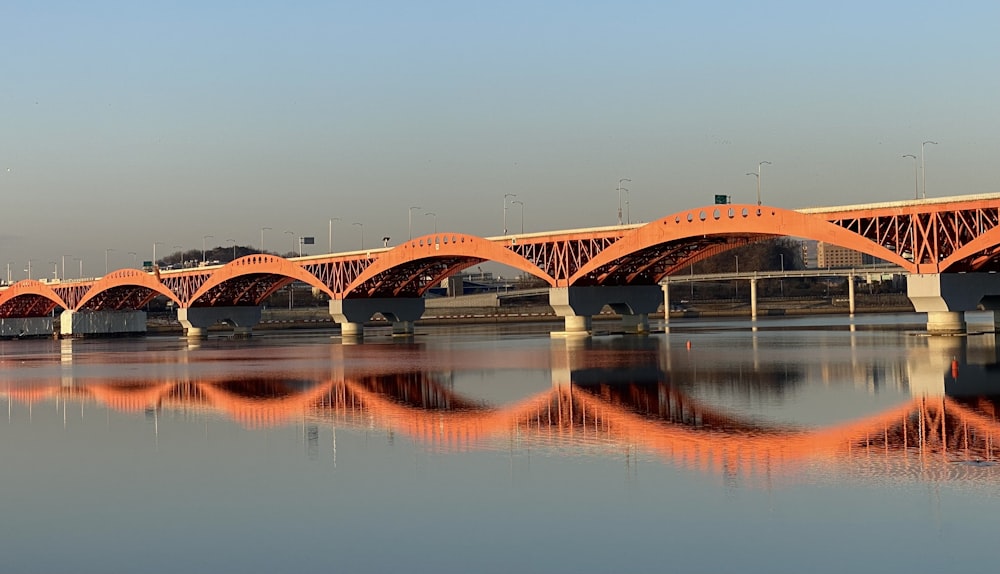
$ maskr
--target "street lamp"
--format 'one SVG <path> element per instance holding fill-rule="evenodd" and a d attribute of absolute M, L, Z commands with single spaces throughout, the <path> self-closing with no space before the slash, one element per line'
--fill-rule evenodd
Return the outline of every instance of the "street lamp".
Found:
<path fill-rule="evenodd" d="M 914 171 L 915 199 L 919 199 L 919 171 L 917 162 L 918 158 L 912 154 L 906 154 L 901 156 L 903 158 L 912 158 L 914 162 Z"/>
<path fill-rule="evenodd" d="M 105 275 L 107 275 L 109 271 L 109 253 L 116 250 L 112 248 L 108 248 L 106 249 L 105 250 Z"/>
<path fill-rule="evenodd" d="M 924 146 L 927 144 L 937 145 L 938 142 L 928 140 L 921 143 L 921 156 L 920 160 L 921 164 L 922 196 L 923 199 L 926 199 L 926 176 L 924 164 Z"/>
<path fill-rule="evenodd" d="M 31 278 L 31 266 L 32 260 L 28 258 L 27 263 L 27 267 L 26 271 L 27 275 L 27 279 L 30 280 Z"/>
<path fill-rule="evenodd" d="M 65 262 L 67 255 L 62 255 L 61 258 L 61 275 L 63 280 L 66 280 Z"/>
<path fill-rule="evenodd" d="M 158 265 L 157 263 L 156 252 L 156 246 L 159 245 L 164 245 L 164 243 L 160 242 L 153 242 L 152 251 L 152 263 L 154 267 Z"/>
<path fill-rule="evenodd" d="M 328 253 L 333 253 L 333 221 L 341 221 L 342 219 L 338 217 L 333 217 L 335 218 L 330 218 L 329 223 L 328 249 Z"/>
<path fill-rule="evenodd" d="M 412 240 L 412 214 L 413 210 L 419 210 L 422 208 L 419 206 L 412 206 L 408 208 L 408 219 L 409 239 Z"/>
<path fill-rule="evenodd" d="M 202 239 L 203 239 L 203 256 L 202 263 L 206 263 L 206 239 L 211 238 L 215 239 L 214 238 L 214 236 L 210 235 L 204 235 Z"/>
<path fill-rule="evenodd" d="M 755 175 L 757 180 L 757 204 L 759 207 L 762 203 L 761 196 L 761 169 L 762 165 L 771 165 L 771 162 L 767 161 L 762 161 L 758 163 L 757 173 L 748 173 L 748 175 Z"/>
<path fill-rule="evenodd" d="M 233 246 L 233 255 L 232 260 L 235 261 L 236 257 L 236 241 L 233 239 L 226 239 L 226 243 L 232 242 Z"/>
<path fill-rule="evenodd" d="M 435 235 L 437 232 L 436 213 L 432 212 L 431 212 L 425 212 L 425 216 L 431 216 L 435 219 L 433 219 L 434 223 L 434 231 Z"/>
<path fill-rule="evenodd" d="M 618 225 L 622 225 L 623 221 L 622 216 L 622 194 L 621 196 L 622 187 L 621 185 L 623 181 L 631 182 L 630 178 L 622 178 L 618 180 Z"/>
<path fill-rule="evenodd" d="M 184 260 L 183 245 L 173 245 L 172 248 L 175 249 L 178 255 L 178 262 L 181 267 L 184 267 Z"/>
<path fill-rule="evenodd" d="M 58 272 L 58 262 L 53 261 L 49 261 L 49 264 L 53 265 L 53 280 L 56 281 L 59 279 Z"/>
<path fill-rule="evenodd" d="M 132 255 L 132 267 L 136 267 L 137 253 L 133 251 L 129 251 L 128 254 Z"/>
<path fill-rule="evenodd" d="M 82 279 L 83 271 L 83 259 L 81 258 L 73 258 L 73 260 L 79 262 L 79 270 L 78 279 Z"/>
<path fill-rule="evenodd" d="M 524 232 L 524 202 L 517 200 L 513 200 L 510 204 L 518 204 L 520 207 L 520 233 L 523 234 Z"/>
<path fill-rule="evenodd" d="M 360 227 L 361 239 L 361 248 L 363 251 L 364 247 L 364 227 L 363 223 L 357 222 L 353 222 L 352 225 L 355 225 Z"/>
<path fill-rule="evenodd" d="M 264 251 L 264 231 L 267 230 L 272 230 L 272 228 L 268 227 L 262 227 L 260 231 L 260 238 L 261 236 L 260 245 L 260 250 L 262 254 Z"/>
<path fill-rule="evenodd" d="M 507 226 L 507 197 L 517 197 L 517 194 L 509 193 L 504 194 L 503 215 L 503 235 L 507 235 L 508 231 Z"/>
<path fill-rule="evenodd" d="M 295 243 L 296 239 L 295 234 L 293 231 L 289 231 L 287 230 L 283 233 L 290 235 L 291 239 L 291 251 L 294 255 L 295 249 Z"/>

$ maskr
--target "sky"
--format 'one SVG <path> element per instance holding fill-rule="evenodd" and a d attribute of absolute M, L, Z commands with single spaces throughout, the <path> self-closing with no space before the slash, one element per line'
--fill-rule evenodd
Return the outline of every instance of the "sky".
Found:
<path fill-rule="evenodd" d="M 734 203 L 755 203 L 758 165 L 763 204 L 791 208 L 913 199 L 922 162 L 927 197 L 1000 192 L 994 165 L 1000 151 L 1000 34 L 1000 2 L 887 2 L 568 1 L 138 2 L 6 2 L 0 7 L 0 266 L 10 264 L 14 280 L 23 279 L 30 259 L 34 278 L 64 274 L 92 276 L 144 260 L 176 251 L 239 244 L 281 252 L 297 249 L 298 237 L 316 237 L 303 253 L 326 253 L 333 219 L 333 251 L 356 250 L 443 230 L 493 237 L 509 232 L 531 232 L 617 224 L 620 200 L 626 221 L 645 222 L 713 202 L 714 194 L 729 195 Z"/>

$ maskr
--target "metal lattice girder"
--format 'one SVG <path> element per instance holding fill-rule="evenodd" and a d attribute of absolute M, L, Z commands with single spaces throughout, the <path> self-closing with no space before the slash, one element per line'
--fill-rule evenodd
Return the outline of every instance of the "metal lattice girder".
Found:
<path fill-rule="evenodd" d="M 97 280 L 44 283 L 27 279 L 0 291 L 0 317 L 42 316 L 56 309 L 135 309 L 161 294 L 182 307 L 224 305 L 256 305 L 276 290 L 293 281 L 305 282 L 334 298 L 418 296 L 447 276 L 485 261 L 498 262 L 546 281 L 550 286 L 651 284 L 697 261 L 747 243 L 782 236 L 811 239 L 853 249 L 893 263 L 913 273 L 928 273 L 1000 270 L 1000 194 L 791 211 L 758 205 L 718 205 L 684 211 L 644 224 L 485 238 L 462 234 L 438 233 L 413 239 L 394 247 L 355 252 L 286 259 L 268 254 L 249 255 L 225 265 L 152 273 L 124 268 Z"/>

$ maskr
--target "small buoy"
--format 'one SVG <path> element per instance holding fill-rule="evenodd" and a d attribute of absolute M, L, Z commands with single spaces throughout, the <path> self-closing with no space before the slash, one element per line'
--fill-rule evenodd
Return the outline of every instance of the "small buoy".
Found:
<path fill-rule="evenodd" d="M 689 351 L 691 348 L 691 342 L 688 340 L 686 343 L 686 347 Z"/>

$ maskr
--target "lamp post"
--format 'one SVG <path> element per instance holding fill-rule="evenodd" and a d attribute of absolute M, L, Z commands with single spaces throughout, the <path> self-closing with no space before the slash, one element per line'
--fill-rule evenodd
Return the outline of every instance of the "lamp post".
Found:
<path fill-rule="evenodd" d="M 630 178 L 622 178 L 618 180 L 618 225 L 622 225 L 623 221 L 622 216 L 623 213 L 622 208 L 622 197 L 621 193 L 622 189 L 621 183 L 625 181 L 631 182 Z"/>
<path fill-rule="evenodd" d="M 364 227 L 363 223 L 357 222 L 353 222 L 352 225 L 360 226 L 361 247 L 362 251 L 364 248 Z"/>
<path fill-rule="evenodd" d="M 938 145 L 938 142 L 928 140 L 921 143 L 921 156 L 920 160 L 921 168 L 921 175 L 922 199 L 926 199 L 926 176 L 924 164 L 924 148 L 926 144 Z"/>
<path fill-rule="evenodd" d="M 272 230 L 272 228 L 268 227 L 262 227 L 260 231 L 260 252 L 263 253 L 264 251 L 264 231 L 267 230 Z"/>
<path fill-rule="evenodd" d="M 235 261 L 236 257 L 236 241 L 233 239 L 226 239 L 227 243 L 231 242 L 233 245 L 233 255 L 232 260 Z"/>
<path fill-rule="evenodd" d="M 518 204 L 520 207 L 520 233 L 523 234 L 524 232 L 524 202 L 517 200 L 513 200 L 510 204 Z"/>
<path fill-rule="evenodd" d="M 215 239 L 214 238 L 214 236 L 210 235 L 204 235 L 202 239 L 203 239 L 203 254 L 202 263 L 206 263 L 206 239 L 211 238 Z"/>
<path fill-rule="evenodd" d="M 27 269 L 25 270 L 27 274 L 27 279 L 30 280 L 31 278 L 31 266 L 32 260 L 28 258 L 27 263 Z"/>
<path fill-rule="evenodd" d="M 630 196 L 628 188 L 621 188 L 625 193 L 624 206 L 625 204 L 625 221 L 627 224 L 631 224 L 630 213 Z"/>
<path fill-rule="evenodd" d="M 6 284 L 9 285 L 11 284 L 11 266 L 12 262 L 8 262 L 7 264 L 6 273 Z"/>
<path fill-rule="evenodd" d="M 738 284 L 739 266 L 738 255 L 735 255 L 735 272 L 736 276 L 735 283 L 735 298 L 738 299 Z"/>
<path fill-rule="evenodd" d="M 757 194 L 756 192 L 757 200 L 757 204 L 759 207 L 762 203 L 761 194 L 761 169 L 762 165 L 771 165 L 771 162 L 767 161 L 762 161 L 758 163 L 757 173 L 748 173 L 748 175 L 755 175 L 757 180 Z"/>
<path fill-rule="evenodd" d="M 183 245 L 173 245 L 172 248 L 175 249 L 178 254 L 178 262 L 181 267 L 184 267 L 184 262 Z"/>
<path fill-rule="evenodd" d="M 919 199 L 919 170 L 917 162 L 918 158 L 912 154 L 907 154 L 900 156 L 903 158 L 912 158 L 914 162 L 914 175 L 915 195 L 915 199 Z"/>
<path fill-rule="evenodd" d="M 433 226 L 434 232 L 436 235 L 437 231 L 436 214 L 435 212 L 425 212 L 425 216 L 429 216 L 433 217 Z"/>
<path fill-rule="evenodd" d="M 131 251 L 127 252 L 132 256 L 132 267 L 136 267 L 137 265 L 137 252 Z"/>
<path fill-rule="evenodd" d="M 62 255 L 61 258 L 61 275 L 63 280 L 67 279 L 65 268 L 65 263 L 67 255 Z"/>
<path fill-rule="evenodd" d="M 83 271 L 83 259 L 81 258 L 74 258 L 74 261 L 77 261 L 79 264 L 79 270 L 78 279 L 82 279 Z"/>
<path fill-rule="evenodd" d="M 504 194 L 503 215 L 503 235 L 507 235 L 508 231 L 507 226 L 507 197 L 517 197 L 517 194 L 509 193 Z"/>
<path fill-rule="evenodd" d="M 781 297 L 783 297 L 783 285 L 784 263 L 784 253 L 779 254 L 780 257 L 782 277 L 779 281 L 779 285 L 780 293 Z"/>
<path fill-rule="evenodd" d="M 105 275 L 107 275 L 109 271 L 109 253 L 113 251 L 115 251 L 116 250 L 112 248 L 109 248 L 105 249 Z"/>
<path fill-rule="evenodd" d="M 291 239 L 291 251 L 294 255 L 295 249 L 295 239 L 296 241 L 295 235 L 293 231 L 286 230 L 284 233 L 290 235 Z"/>
<path fill-rule="evenodd" d="M 47 262 L 52 265 L 53 265 L 53 281 L 57 281 L 59 277 L 58 274 L 58 262 L 52 261 Z"/>
<path fill-rule="evenodd" d="M 156 246 L 159 245 L 163 245 L 163 243 L 161 242 L 153 242 L 152 249 L 152 263 L 154 267 L 158 266 L 156 255 Z"/>
<path fill-rule="evenodd" d="M 333 221 L 341 221 L 341 218 L 337 217 L 333 217 L 335 218 L 330 218 L 329 222 L 328 245 L 328 252 L 333 254 Z"/>
<path fill-rule="evenodd" d="M 412 206 L 408 208 L 408 225 L 409 239 L 412 240 L 412 214 L 413 210 L 419 210 L 422 208 L 419 206 Z"/>

